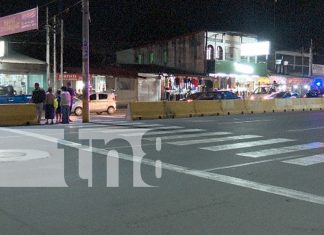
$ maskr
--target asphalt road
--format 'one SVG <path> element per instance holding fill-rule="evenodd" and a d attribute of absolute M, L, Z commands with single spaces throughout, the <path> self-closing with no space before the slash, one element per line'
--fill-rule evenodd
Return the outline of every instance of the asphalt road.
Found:
<path fill-rule="evenodd" d="M 0 128 L 0 234 L 7 234 L 275 234 L 324 234 L 324 120 L 324 112 L 293 112 L 253 115 L 204 117 L 196 118 L 142 121 L 128 122 L 121 115 L 92 117 L 92 124 L 83 124 L 77 121 L 67 126 L 59 125 Z"/>

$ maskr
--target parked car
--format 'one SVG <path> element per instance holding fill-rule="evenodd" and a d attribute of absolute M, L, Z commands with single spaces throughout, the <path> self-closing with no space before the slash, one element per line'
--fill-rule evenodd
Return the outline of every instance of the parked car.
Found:
<path fill-rule="evenodd" d="M 215 100 L 232 99 L 242 99 L 237 94 L 231 91 L 223 90 L 218 90 L 220 91 L 206 92 L 199 97 L 198 96 L 198 100 Z"/>
<path fill-rule="evenodd" d="M 116 110 L 116 96 L 112 93 L 95 93 L 90 95 L 89 100 L 89 108 L 91 113 L 95 113 L 100 114 L 103 112 L 107 112 L 109 114 L 113 114 Z M 76 98 L 74 98 L 71 112 L 78 116 L 82 115 L 82 111 L 83 107 L 82 103 L 82 99 Z"/>
<path fill-rule="evenodd" d="M 10 86 L 0 86 L 0 104 L 6 104 L 25 103 L 30 103 L 32 96 L 30 95 L 16 95 L 16 92 L 13 87 L 9 85 Z"/>
<path fill-rule="evenodd" d="M 191 102 L 189 101 L 200 99 L 198 98 L 206 93 L 204 92 L 195 92 L 197 93 L 193 93 L 187 96 L 187 97 L 179 100 L 184 101 L 186 101 Z"/>
<path fill-rule="evenodd" d="M 298 94 L 293 92 L 289 92 L 283 91 L 281 92 L 276 92 L 269 95 L 268 96 L 264 96 L 263 99 L 267 99 L 282 98 L 297 98 L 298 96 Z"/>
<path fill-rule="evenodd" d="M 318 90 L 310 90 L 306 93 L 305 97 L 308 98 L 312 98 L 323 97 L 324 95 Z"/>

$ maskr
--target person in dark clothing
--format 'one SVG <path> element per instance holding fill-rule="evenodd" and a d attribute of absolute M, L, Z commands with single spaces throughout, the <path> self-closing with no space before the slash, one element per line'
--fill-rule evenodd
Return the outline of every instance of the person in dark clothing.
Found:
<path fill-rule="evenodd" d="M 56 116 L 56 123 L 61 123 L 62 121 L 61 103 L 61 91 L 59 90 L 57 90 L 56 98 L 57 100 Z"/>
<path fill-rule="evenodd" d="M 39 83 L 35 83 L 34 87 L 35 87 L 34 91 L 32 93 L 32 99 L 31 101 L 36 105 L 36 109 L 37 121 L 39 125 L 42 117 L 43 105 L 44 102 L 46 97 L 46 93 L 45 93 L 44 89 L 40 88 Z"/>
<path fill-rule="evenodd" d="M 67 82 L 67 86 L 66 88 L 69 93 L 71 97 L 70 110 L 70 114 L 71 114 L 73 102 L 73 98 L 76 96 L 76 92 L 75 91 L 72 87 L 71 82 Z M 69 121 L 71 122 L 72 121 L 69 117 Z"/>

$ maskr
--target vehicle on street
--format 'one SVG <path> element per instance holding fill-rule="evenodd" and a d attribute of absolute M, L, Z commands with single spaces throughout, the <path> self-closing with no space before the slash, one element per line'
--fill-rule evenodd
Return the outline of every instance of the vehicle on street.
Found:
<path fill-rule="evenodd" d="M 317 90 L 313 89 L 311 90 L 309 90 L 304 97 L 307 98 L 319 98 L 324 96 L 320 91 L 321 90 Z"/>
<path fill-rule="evenodd" d="M 113 114 L 116 110 L 116 97 L 114 93 L 94 93 L 89 96 L 89 109 L 91 113 L 97 113 L 98 115 L 104 112 L 106 112 L 109 114 Z M 82 99 L 77 98 L 73 98 L 73 101 L 72 108 L 71 112 L 78 116 L 82 115 L 83 106 L 82 101 Z"/>
<path fill-rule="evenodd" d="M 198 96 L 198 100 L 215 100 L 232 99 L 240 99 L 242 98 L 235 93 L 231 91 L 223 90 L 217 90 L 219 91 L 207 92 L 206 92 L 199 97 Z"/>
<path fill-rule="evenodd" d="M 187 96 L 187 97 L 179 100 L 184 101 L 186 101 L 191 102 L 189 101 L 200 99 L 198 98 L 206 93 L 204 92 L 195 92 L 197 93 L 193 93 Z"/>
<path fill-rule="evenodd" d="M 293 92 L 283 91 L 279 92 L 276 92 L 269 95 L 263 97 L 263 99 L 267 99 L 288 98 L 298 98 L 298 94 Z"/>
<path fill-rule="evenodd" d="M 32 96 L 30 95 L 16 95 L 16 93 L 12 86 L 8 85 L 10 86 L 0 86 L 0 104 L 6 104 L 25 103 L 30 103 Z"/>

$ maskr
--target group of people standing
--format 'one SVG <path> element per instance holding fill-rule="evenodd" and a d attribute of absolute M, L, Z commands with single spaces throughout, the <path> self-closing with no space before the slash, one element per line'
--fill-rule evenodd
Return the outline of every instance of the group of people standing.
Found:
<path fill-rule="evenodd" d="M 50 86 L 47 91 L 47 92 L 39 86 L 39 82 L 34 84 L 34 90 L 32 94 L 32 102 L 36 104 L 36 109 L 37 121 L 40 125 L 43 111 L 45 108 L 45 117 L 46 121 L 45 124 L 54 124 L 54 118 L 56 119 L 56 123 L 60 123 L 67 124 L 71 122 L 70 117 L 73 101 L 73 99 L 76 95 L 74 90 L 69 81 L 66 86 L 61 86 L 61 90 L 57 90 L 55 94 Z"/>

